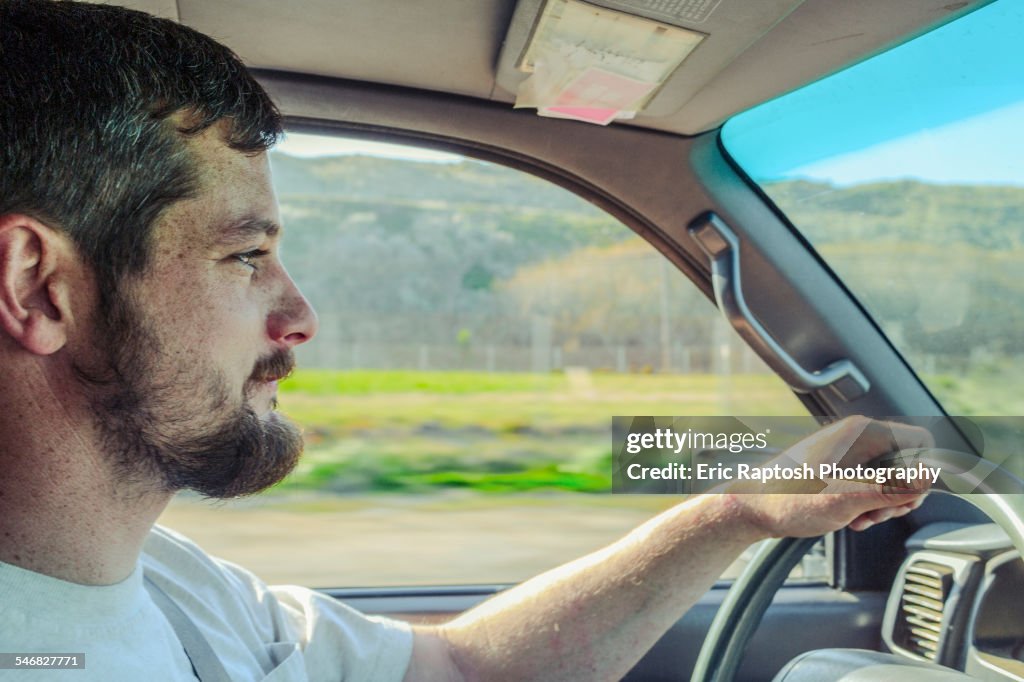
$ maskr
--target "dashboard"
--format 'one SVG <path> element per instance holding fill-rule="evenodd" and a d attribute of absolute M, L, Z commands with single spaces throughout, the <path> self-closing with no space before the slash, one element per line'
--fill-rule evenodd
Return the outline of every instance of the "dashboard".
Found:
<path fill-rule="evenodd" d="M 1005 533 L 995 524 L 935 523 L 920 529 L 906 543 L 908 557 L 900 568 L 889 597 L 883 622 L 883 641 L 895 655 L 914 661 L 928 661 L 962 671 L 974 679 L 1024 682 L 1024 563 Z"/>

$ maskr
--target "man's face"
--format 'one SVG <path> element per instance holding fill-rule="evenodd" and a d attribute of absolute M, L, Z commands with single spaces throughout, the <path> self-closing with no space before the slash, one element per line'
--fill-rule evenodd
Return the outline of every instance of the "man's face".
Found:
<path fill-rule="evenodd" d="M 154 481 L 163 490 L 189 488 L 212 497 L 230 497 L 257 492 L 281 480 L 294 466 L 303 448 L 299 430 L 275 411 L 277 383 L 295 364 L 290 349 L 314 336 L 317 324 L 315 315 L 279 261 L 280 220 L 266 155 L 246 156 L 223 145 L 217 126 L 188 141 L 200 171 L 200 190 L 194 198 L 178 202 L 160 217 L 154 229 L 150 265 L 145 274 L 128 277 L 120 288 L 119 301 L 99 325 L 95 341 L 100 362 L 80 371 L 90 389 L 99 429 L 124 478 L 145 484 Z"/>

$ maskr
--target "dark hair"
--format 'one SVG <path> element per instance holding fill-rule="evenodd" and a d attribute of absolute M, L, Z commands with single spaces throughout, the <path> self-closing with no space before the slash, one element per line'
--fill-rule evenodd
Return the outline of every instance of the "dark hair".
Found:
<path fill-rule="evenodd" d="M 110 303 L 124 274 L 141 272 L 147 267 L 151 229 L 164 208 L 196 192 L 198 177 L 182 137 L 196 135 L 221 120 L 228 122 L 225 143 L 243 153 L 256 153 L 272 146 L 281 132 L 281 117 L 273 103 L 232 51 L 208 37 L 171 21 L 123 8 L 50 0 L 0 0 L 0 214 L 26 213 L 68 234 L 95 271 L 101 290 L 101 307 Z"/>

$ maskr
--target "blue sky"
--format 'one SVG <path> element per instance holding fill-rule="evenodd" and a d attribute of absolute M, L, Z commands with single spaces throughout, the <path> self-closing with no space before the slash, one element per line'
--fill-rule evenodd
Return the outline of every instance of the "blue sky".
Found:
<path fill-rule="evenodd" d="M 843 185 L 906 178 L 938 183 L 1024 185 L 1024 48 L 1020 41 L 1024 31 L 1024 1 L 1000 0 L 901 47 L 735 117 L 722 131 L 726 148 L 756 181 L 807 177 Z"/>
<path fill-rule="evenodd" d="M 845 185 L 883 180 L 914 179 L 934 183 L 1024 185 L 1024 46 L 1024 1 L 999 0 L 901 47 L 733 118 L 722 132 L 727 149 L 756 181 L 803 178 Z M 356 154 L 425 161 L 456 162 L 460 156 L 399 145 L 290 133 L 276 149 L 298 157 Z"/>

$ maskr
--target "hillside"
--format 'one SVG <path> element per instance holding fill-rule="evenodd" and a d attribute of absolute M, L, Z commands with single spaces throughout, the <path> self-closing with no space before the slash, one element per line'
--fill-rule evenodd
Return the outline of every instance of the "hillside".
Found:
<path fill-rule="evenodd" d="M 964 244 L 993 250 L 1024 247 L 1024 187 L 935 185 L 911 181 L 866 184 L 839 188 L 828 184 L 802 181 L 767 184 L 766 192 L 790 217 L 797 226 L 813 232 L 816 244 L 852 241 L 888 242 L 912 240 L 921 243 L 947 245 Z M 828 229 L 814 229 L 825 225 Z"/>
<path fill-rule="evenodd" d="M 327 196 L 371 202 L 404 202 L 436 201 L 451 204 L 499 205 L 513 207 L 581 212 L 596 216 L 600 211 L 550 183 L 524 173 L 512 172 L 502 167 L 468 159 L 458 163 L 420 162 L 358 155 L 315 158 L 301 158 L 271 152 L 275 186 L 281 196 Z"/>
<path fill-rule="evenodd" d="M 290 270 L 319 311 L 322 323 L 321 346 L 343 354 L 354 367 L 371 361 L 354 346 L 382 349 L 385 344 L 448 346 L 465 358 L 482 345 L 528 349 L 540 338 L 554 349 L 596 348 L 644 350 L 653 358 L 667 328 L 673 341 L 695 346 L 710 343 L 713 310 L 685 279 L 627 229 L 586 202 L 540 179 L 475 161 L 456 163 L 413 162 L 361 156 L 303 159 L 274 154 L 273 163 L 282 211 L 289 233 L 284 255 Z M 1024 352 L 1024 284 L 1018 274 L 1024 261 L 1024 188 L 939 186 L 907 181 L 846 187 L 798 181 L 773 184 L 765 188 L 886 328 L 892 328 L 913 351 L 954 355 L 966 348 L 988 347 L 993 352 Z"/>

